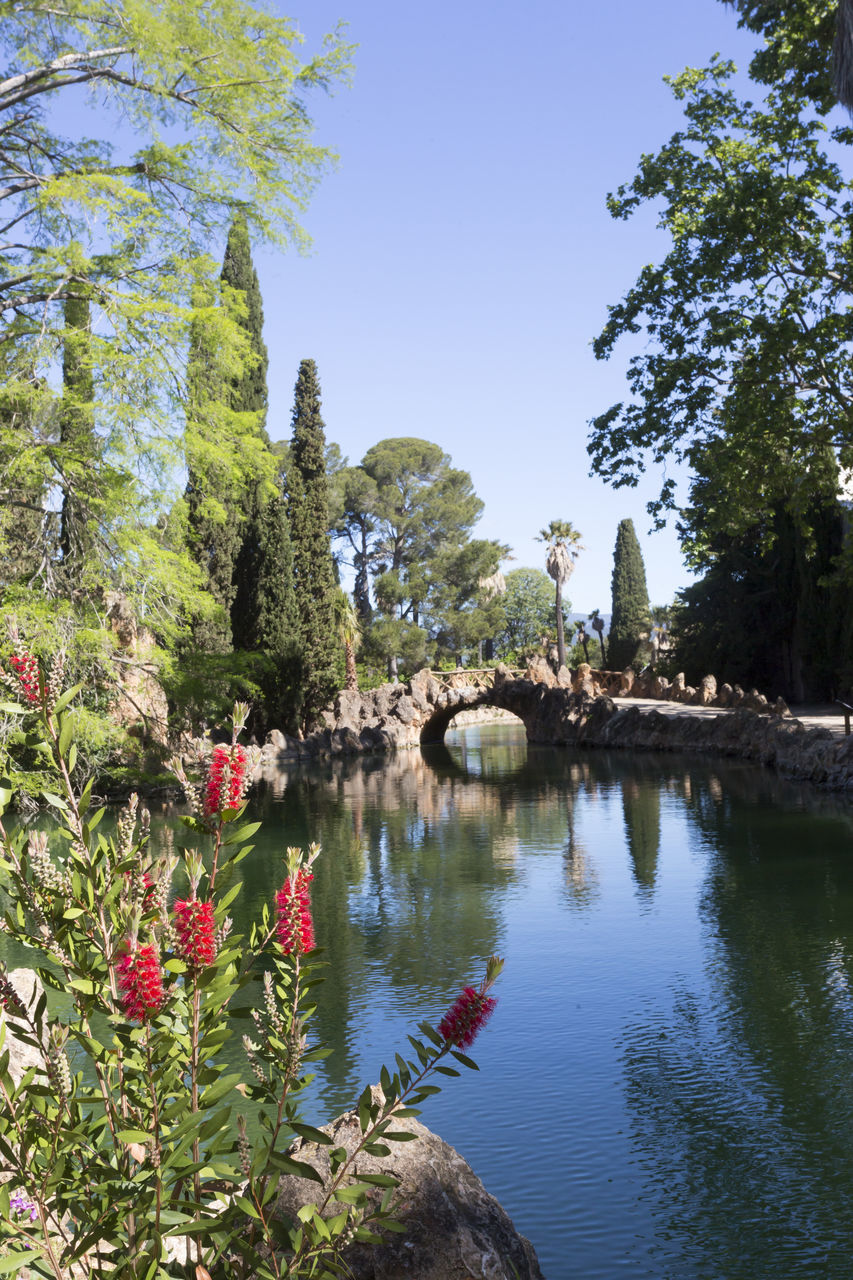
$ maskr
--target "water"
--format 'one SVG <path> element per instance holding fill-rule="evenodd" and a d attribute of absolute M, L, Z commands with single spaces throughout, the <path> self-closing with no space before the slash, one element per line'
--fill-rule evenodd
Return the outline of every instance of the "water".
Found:
<path fill-rule="evenodd" d="M 308 1105 L 311 1120 L 324 1121 L 350 1105 L 423 1016 L 436 1021 L 493 950 L 507 957 L 497 1011 L 472 1050 L 482 1069 L 451 1082 L 425 1109 L 424 1121 L 460 1151 L 536 1247 L 547 1280 L 849 1280 L 853 1234 L 853 814 L 848 804 L 736 762 L 526 747 L 521 728 L 468 729 L 443 747 L 292 770 L 251 805 L 266 825 L 245 867 L 241 926 L 282 881 L 280 854 L 288 844 L 322 841 L 314 894 L 317 935 L 329 962 L 329 979 L 320 991 L 316 1030 L 335 1052 L 320 1068 Z M 180 841 L 167 814 L 154 817 L 161 842 Z"/>

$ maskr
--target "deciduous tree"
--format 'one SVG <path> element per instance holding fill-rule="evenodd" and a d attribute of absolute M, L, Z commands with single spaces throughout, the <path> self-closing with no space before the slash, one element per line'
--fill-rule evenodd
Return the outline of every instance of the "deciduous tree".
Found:
<path fill-rule="evenodd" d="M 173 0 L 47 8 L 31 0 L 1 0 L 0 41 L 6 60 L 0 79 L 0 251 L 0 448 L 4 473 L 3 500 L 10 502 L 23 490 L 51 502 L 73 460 L 73 449 L 61 440 L 50 371 L 60 364 L 68 331 L 66 304 L 85 303 L 92 309 L 87 366 L 92 381 L 93 491 L 98 489 L 99 557 L 87 570 L 96 581 L 123 588 L 148 617 L 169 629 L 176 605 L 197 582 L 170 533 L 156 527 L 182 448 L 177 400 L 181 399 L 193 287 L 213 279 L 216 266 L 205 250 L 240 210 L 255 231 L 283 242 L 304 238 L 296 219 L 330 155 L 313 141 L 303 97 L 312 86 L 331 87 L 345 72 L 348 51 L 334 38 L 319 57 L 300 62 L 296 25 L 244 0 Z M 91 137 L 62 131 L 62 122 L 85 91 L 94 105 Z M 242 444 L 223 431 L 216 441 L 229 469 L 242 464 Z M 223 352 L 239 350 L 241 337 L 226 315 L 217 319 Z M 124 480 L 120 490 L 101 481 L 109 468 Z"/>
<path fill-rule="evenodd" d="M 828 130 L 786 87 L 772 89 L 765 103 L 740 102 L 729 85 L 733 65 L 717 60 L 707 70 L 688 70 L 671 82 L 677 98 L 685 104 L 686 125 L 657 154 L 643 157 L 637 178 L 609 201 L 612 214 L 624 219 L 649 200 L 661 207 L 660 224 L 671 238 L 671 248 L 659 265 L 646 267 L 622 302 L 610 308 L 609 321 L 593 345 L 598 358 L 608 358 L 620 338 L 643 331 L 648 339 L 628 364 L 632 402 L 615 405 L 592 423 L 591 454 L 595 471 L 616 485 L 635 485 L 650 456 L 658 464 L 681 460 L 696 470 L 709 443 L 726 440 L 730 446 L 715 453 L 718 487 L 728 496 L 726 518 L 750 522 L 756 501 L 788 500 L 791 468 L 827 447 L 835 450 L 843 466 L 853 465 L 853 313 L 850 306 L 853 187 L 823 148 Z M 651 508 L 659 515 L 676 500 L 671 472 Z M 836 140 L 850 142 L 853 133 L 846 128 L 834 130 Z M 799 502 L 800 516 L 810 504 Z"/>

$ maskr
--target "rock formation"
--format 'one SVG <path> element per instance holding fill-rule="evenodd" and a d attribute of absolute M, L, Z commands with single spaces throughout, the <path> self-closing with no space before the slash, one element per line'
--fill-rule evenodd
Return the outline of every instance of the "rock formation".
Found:
<path fill-rule="evenodd" d="M 533 1245 L 516 1231 L 508 1215 L 488 1192 L 464 1159 L 450 1146 L 413 1118 L 402 1118 L 394 1121 L 394 1129 L 414 1133 L 418 1140 L 392 1143 L 389 1157 L 359 1156 L 356 1167 L 361 1174 L 389 1173 L 399 1178 L 398 1194 L 401 1206 L 396 1215 L 406 1232 L 390 1235 L 384 1245 L 351 1244 L 341 1257 L 350 1280 L 464 1280 L 543 1280 Z M 292 1220 L 301 1205 L 322 1199 L 323 1191 L 315 1182 L 290 1177 L 284 1184 L 276 1206 L 278 1213 Z M 355 1110 L 340 1117 L 325 1129 L 335 1145 L 352 1151 L 362 1135 Z M 329 1174 L 328 1148 L 299 1140 L 290 1154 L 316 1168 L 328 1186 Z M 329 1213 L 338 1209 L 333 1201 Z"/>

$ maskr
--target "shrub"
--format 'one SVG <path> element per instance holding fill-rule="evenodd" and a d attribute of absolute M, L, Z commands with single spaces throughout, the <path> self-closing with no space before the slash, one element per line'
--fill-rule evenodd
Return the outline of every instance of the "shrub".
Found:
<path fill-rule="evenodd" d="M 492 956 L 480 987 L 466 988 L 436 1028 L 421 1022 L 413 1061 L 397 1055 L 394 1074 L 383 1068 L 381 1101 L 367 1087 L 357 1102 L 361 1136 L 355 1152 L 335 1147 L 324 1132 L 300 1121 L 298 1104 L 307 1066 L 325 1054 L 306 1038 L 320 966 L 311 917 L 311 866 L 320 849 L 287 849 L 280 893 L 245 938 L 233 935 L 226 911 L 240 888 L 233 875 L 259 825 L 242 821 L 251 759 L 237 740 L 247 708 L 235 708 L 233 740 L 213 748 L 202 781 L 195 783 L 178 771 L 193 811 L 185 820 L 202 848 L 184 853 L 185 896 L 172 902 L 173 861 L 158 861 L 149 847 L 147 816 L 133 796 L 110 840 L 97 832 L 105 810 L 91 811 L 91 779 L 79 794 L 72 783 L 76 754 L 69 707 L 78 690 L 59 692 L 56 668 L 48 675 L 19 653 L 23 666 L 4 678 L 21 700 L 4 706 L 5 714 L 18 716 L 54 773 L 54 786 L 43 795 L 61 821 L 59 840 L 0 827 L 0 868 L 10 900 L 4 928 L 15 940 L 42 953 L 36 969 L 44 985 L 71 1000 L 67 1017 L 49 1016 L 46 997 L 25 1008 L 4 971 L 0 976 L 0 1096 L 0 1209 L 1 1271 L 66 1276 L 165 1278 L 179 1274 L 218 1279 L 339 1274 L 342 1248 L 352 1239 L 375 1240 L 377 1231 L 394 1228 L 394 1178 L 383 1174 L 355 1175 L 358 1152 L 381 1156 L 411 1134 L 393 1129 L 396 1116 L 412 1115 L 436 1088 L 429 1078 L 474 1065 L 464 1053 L 495 1004 L 488 992 L 502 965 Z M 318 1180 L 315 1170 L 288 1152 L 295 1135 L 327 1147 L 332 1181 L 289 1222 L 273 1215 L 280 1180 L 291 1175 Z M 223 1045 L 234 1033 L 238 992 L 257 992 L 260 960 L 268 967 L 245 1045 L 248 1080 L 219 1061 Z M 16 1085 L 2 1044 L 7 1024 L 17 1038 L 43 1052 L 44 1070 L 30 1069 Z M 259 1132 L 250 1139 L 244 1114 L 248 1102 L 259 1107 Z M 0 814 L 13 798 L 9 781 L 0 784 Z"/>

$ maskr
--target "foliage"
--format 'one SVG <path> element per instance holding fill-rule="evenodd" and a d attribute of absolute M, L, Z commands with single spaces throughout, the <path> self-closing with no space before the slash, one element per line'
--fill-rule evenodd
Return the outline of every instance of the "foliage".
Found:
<path fill-rule="evenodd" d="M 686 125 L 657 154 L 643 157 L 637 178 L 608 201 L 613 216 L 625 219 L 647 201 L 662 202 L 659 225 L 669 234 L 673 245 L 660 265 L 646 267 L 622 302 L 610 308 L 609 321 L 593 345 L 598 358 L 608 358 L 619 338 L 644 331 L 648 338 L 629 365 L 633 403 L 615 405 L 592 423 L 591 450 L 594 470 L 616 485 L 635 484 L 649 454 L 657 464 L 683 460 L 696 469 L 711 442 L 729 442 L 714 455 L 720 489 L 727 494 L 726 519 L 739 518 L 749 526 L 758 502 L 789 499 L 791 466 L 801 473 L 811 455 L 833 447 L 844 467 L 853 464 L 851 393 L 853 386 L 853 315 L 849 306 L 852 204 L 850 183 L 822 148 L 828 131 L 786 87 L 774 87 L 760 105 L 739 101 L 728 83 L 733 64 L 716 59 L 706 70 L 688 70 L 671 81 L 676 98 L 685 104 Z M 675 482 L 670 474 L 650 509 L 658 515 L 674 502 Z M 850 129 L 834 129 L 832 139 L 849 143 Z M 811 500 L 801 485 L 798 519 Z"/>
<path fill-rule="evenodd" d="M 303 239 L 296 217 L 330 155 L 314 143 L 302 96 L 313 86 L 330 88 L 346 74 L 348 51 L 337 38 L 304 64 L 296 57 L 297 26 L 243 0 L 166 0 L 156 5 L 140 0 L 117 7 L 99 0 L 68 10 L 2 0 L 0 34 L 7 65 L 0 81 L 0 160 L 10 179 L 1 190 L 3 242 L 0 252 L 0 291 L 5 309 L 0 361 L 0 452 L 4 472 L 1 558 L 13 549 L 16 512 L 27 512 L 41 547 L 35 565 L 43 589 L 52 591 L 51 572 L 60 544 L 53 502 L 57 492 L 80 499 L 94 552 L 86 558 L 87 585 L 120 588 L 159 625 L 191 603 L 198 584 L 182 551 L 154 528 L 180 457 L 181 438 L 175 429 L 189 322 L 204 315 L 218 335 L 226 363 L 240 359 L 240 328 L 204 300 L 214 269 L 204 247 L 230 223 L 236 206 L 255 230 L 280 241 Z M 79 431 L 63 430 L 65 408 L 58 402 L 54 372 L 83 329 L 69 311 L 77 303 L 91 307 L 85 357 L 95 441 L 86 467 Z M 71 137 L 58 132 L 56 123 L 72 113 L 84 85 L 98 111 L 91 118 L 99 137 Z M 216 439 L 226 470 L 242 465 L 241 443 L 225 432 Z M 78 408 L 89 401 L 78 389 Z"/>
<path fill-rule="evenodd" d="M 836 466 L 832 453 L 812 457 L 805 475 L 791 467 L 787 474 L 793 493 L 788 503 L 754 499 L 751 523 L 745 525 L 742 512 L 733 511 L 727 523 L 708 514 L 726 506 L 726 493 L 720 489 L 715 465 L 716 449 L 710 449 L 705 465 L 691 487 L 691 505 L 682 514 L 681 535 L 703 577 L 680 594 L 676 620 L 675 651 L 669 665 L 682 669 L 694 684 L 706 674 L 796 702 L 830 699 L 853 678 L 850 662 L 852 617 L 843 548 L 844 517 L 836 498 Z M 801 519 L 791 514 L 803 501 L 797 490 L 811 496 Z"/>
<path fill-rule="evenodd" d="M 51 849 L 45 835 L 1 830 L 0 868 L 11 899 L 4 926 L 13 939 L 41 955 L 37 971 L 46 989 L 64 993 L 63 1014 L 52 1014 L 44 996 L 26 1004 L 4 973 L 0 977 L 0 1051 L 9 1032 L 43 1053 L 45 1068 L 12 1078 L 8 1050 L 0 1053 L 0 1157 L 11 1178 L 0 1186 L 0 1231 L 3 1273 L 23 1269 L 60 1280 L 78 1269 L 97 1280 L 116 1275 L 167 1279 L 175 1267 L 217 1280 L 342 1274 L 341 1249 L 351 1240 L 375 1241 L 378 1230 L 393 1229 L 393 1177 L 357 1173 L 358 1154 L 384 1155 L 409 1134 L 394 1128 L 395 1117 L 413 1115 L 435 1089 L 432 1074 L 458 1075 L 451 1061 L 474 1067 L 464 1052 L 496 1003 L 487 993 L 502 964 L 493 956 L 479 989 L 466 988 L 436 1028 L 425 1022 L 411 1041 L 417 1060 L 397 1056 L 397 1071 L 381 1071 L 382 1099 L 366 1087 L 357 1104 L 360 1135 L 351 1153 L 299 1118 L 298 1098 L 322 1049 L 305 1041 L 319 971 L 310 911 L 311 864 L 319 850 L 288 849 L 274 916 L 266 906 L 247 939 L 232 935 L 226 912 L 239 889 L 234 874 L 258 826 L 241 821 L 249 760 L 235 740 L 246 711 L 236 707 L 233 743 L 214 748 L 202 788 L 182 778 L 195 813 L 184 821 L 197 847 L 183 850 L 184 898 L 170 902 L 174 862 L 158 863 L 149 848 L 146 816 L 133 797 L 109 840 L 97 831 L 105 812 L 91 810 L 90 786 L 78 795 L 68 781 L 73 755 L 67 717 L 76 689 L 59 695 L 56 669 L 44 674 L 25 653 L 7 684 L 16 686 L 22 704 L 10 706 L 53 762 L 56 788 L 45 795 L 61 825 Z M 289 1222 L 276 1216 L 274 1208 L 281 1180 L 294 1176 L 322 1182 L 312 1166 L 287 1152 L 294 1137 L 328 1149 L 332 1181 Z M 250 1080 L 218 1061 L 247 994 L 254 996 L 253 1039 L 245 1038 Z M 249 1136 L 245 1113 L 253 1104 L 261 1115 L 257 1133 Z M 254 971 L 263 955 L 266 970 L 261 992 Z M 0 813 L 12 796 L 6 782 L 0 792 Z"/>
<path fill-rule="evenodd" d="M 848 50 L 850 10 L 849 0 L 766 0 L 722 0 L 736 8 L 740 16 L 739 25 L 760 34 L 764 39 L 763 46 L 754 56 L 750 64 L 750 74 L 758 83 L 771 84 L 784 83 L 797 97 L 809 99 L 821 112 L 826 113 L 833 107 L 840 88 L 842 101 L 849 105 Z"/>
<path fill-rule="evenodd" d="M 648 638 L 650 627 L 650 610 L 643 558 L 632 520 L 628 518 L 620 521 L 617 532 L 612 579 L 612 610 L 608 641 L 610 663 L 613 670 L 621 671 L 636 659 L 641 641 Z"/>
<path fill-rule="evenodd" d="M 336 575 L 331 549 L 328 521 L 329 495 L 326 469 L 324 424 L 320 412 L 320 390 L 315 362 L 308 359 L 301 361 L 296 385 L 292 425 L 293 431 L 286 479 L 292 543 L 296 615 L 303 668 L 299 717 L 302 729 L 307 729 L 330 700 L 337 686 L 337 642 L 334 623 Z"/>
<path fill-rule="evenodd" d="M 505 625 L 503 593 L 495 588 L 494 579 L 500 560 L 508 554 L 509 548 L 491 540 L 473 539 L 454 549 L 447 549 L 434 556 L 435 585 L 430 604 L 430 620 L 436 659 L 448 654 L 454 658 L 457 666 L 466 656 L 480 666 L 484 644 L 500 633 Z"/>
<path fill-rule="evenodd" d="M 390 438 L 371 447 L 358 467 L 345 468 L 339 477 L 340 517 L 333 533 L 344 546 L 356 573 L 354 593 L 360 616 L 366 622 L 371 620 L 370 584 L 381 617 L 373 623 L 366 643 L 373 654 L 385 656 L 390 679 L 396 679 L 400 658 L 408 671 L 424 661 L 428 639 L 437 642 L 439 652 L 477 647 L 491 636 L 500 620 L 499 605 L 480 590 L 480 580 L 493 574 L 506 550 L 498 542 L 471 541 L 470 534 L 483 509 L 468 473 L 453 467 L 449 456 L 436 444 L 415 438 Z"/>
<path fill-rule="evenodd" d="M 561 520 L 552 520 L 547 528 L 543 529 L 538 536 L 538 540 L 545 542 L 547 546 L 546 570 L 555 584 L 555 599 L 554 614 L 556 623 L 558 654 L 558 662 L 560 667 L 566 666 L 566 652 L 562 600 L 562 588 L 573 572 L 574 562 L 583 548 L 580 544 L 581 535 L 569 522 Z"/>
<path fill-rule="evenodd" d="M 504 628 L 497 638 L 497 651 L 501 657 L 511 660 L 522 657 L 531 651 L 538 651 L 544 642 L 549 642 L 554 634 L 555 621 L 552 585 L 548 575 L 541 569 L 521 567 L 506 572 L 506 592 L 503 598 L 505 622 Z M 564 628 L 568 625 L 568 612 L 571 608 L 571 601 L 563 599 Z"/>

